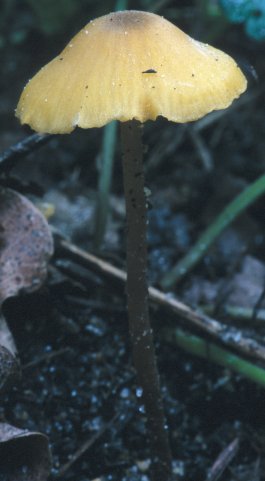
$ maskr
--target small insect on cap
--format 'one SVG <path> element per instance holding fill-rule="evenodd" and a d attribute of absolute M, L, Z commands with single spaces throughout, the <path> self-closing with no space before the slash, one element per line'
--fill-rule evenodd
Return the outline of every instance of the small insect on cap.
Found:
<path fill-rule="evenodd" d="M 100 127 L 115 119 L 123 122 L 134 119 L 144 122 L 162 116 L 172 121 L 181 123 L 198 119 L 211 111 L 225 108 L 246 89 L 246 79 L 233 59 L 223 52 L 212 47 L 194 40 L 168 21 L 155 14 L 139 11 L 122 11 L 104 16 L 90 22 L 71 40 L 62 53 L 44 67 L 28 82 L 21 96 L 16 113 L 23 124 L 29 124 L 35 131 L 50 133 L 69 133 L 77 126 L 83 128 Z"/>

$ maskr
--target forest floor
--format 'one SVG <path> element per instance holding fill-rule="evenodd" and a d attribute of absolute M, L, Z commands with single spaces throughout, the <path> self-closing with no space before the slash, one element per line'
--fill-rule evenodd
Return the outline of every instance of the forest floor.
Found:
<path fill-rule="evenodd" d="M 53 464 L 50 480 L 77 481 L 148 481 L 149 453 L 146 440 L 145 419 L 133 371 L 127 321 L 125 285 L 113 275 L 93 268 L 86 261 L 84 252 L 91 252 L 109 264 L 125 270 L 125 219 L 120 152 L 117 148 L 112 187 L 110 216 L 104 244 L 100 252 L 93 249 L 93 234 L 102 134 L 101 129 L 77 130 L 69 136 L 55 136 L 39 149 L 15 163 L 11 171 L 1 173 L 1 185 L 17 190 L 38 204 L 50 204 L 55 212 L 48 220 L 56 230 L 55 253 L 50 263 L 47 280 L 41 289 L 36 292 L 6 300 L 3 310 L 17 345 L 22 373 L 17 383 L 1 396 L 0 419 L 22 429 L 42 432 L 48 436 L 52 452 Z M 176 125 L 163 119 L 145 124 L 144 136 L 146 151 L 146 180 L 151 193 L 148 232 L 150 285 L 160 288 L 160 280 L 191 247 L 202 232 L 234 197 L 265 171 L 264 76 L 264 52 L 262 46 L 244 38 L 241 45 L 232 30 L 218 46 L 235 55 L 250 79 L 247 93 L 220 117 L 210 116 L 208 124 Z M 180 326 L 188 334 L 197 334 L 211 343 L 211 334 L 186 321 L 178 312 L 152 301 L 151 314 L 156 340 L 156 349 L 175 470 L 184 481 L 216 481 L 217 475 L 211 468 L 220 454 L 224 455 L 224 474 L 220 474 L 219 481 L 265 481 L 265 431 L 264 388 L 227 368 L 215 365 L 210 359 L 201 359 L 177 347 L 165 333 Z M 265 261 L 264 199 L 263 196 L 224 231 L 199 264 L 179 283 L 171 289 L 172 295 L 198 312 L 208 313 L 216 320 L 264 347 L 265 321 L 260 313 L 265 307 L 264 295 Z M 30 73 L 38 69 L 47 57 L 47 47 L 41 46 L 37 65 L 33 66 L 30 44 L 24 43 L 23 49 L 10 45 L 9 51 L 3 53 L 2 70 L 5 74 L 0 91 L 0 153 L 31 133 L 30 129 L 20 126 L 12 114 L 21 89 Z M 260 358 L 239 351 L 243 358 L 265 368 Z M 227 306 L 251 312 L 246 318 L 226 311 Z M 214 340 L 219 347 L 231 348 L 216 336 Z M 76 257 L 71 254 L 71 246 L 82 249 Z M 62 249 L 61 238 L 67 239 L 68 248 Z M 231 352 L 239 354 L 235 344 Z"/>

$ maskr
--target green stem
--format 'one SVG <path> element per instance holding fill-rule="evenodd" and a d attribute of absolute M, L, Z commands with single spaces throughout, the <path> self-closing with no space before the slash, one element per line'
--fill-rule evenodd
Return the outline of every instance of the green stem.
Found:
<path fill-rule="evenodd" d="M 129 324 L 133 355 L 133 359 L 139 387 L 142 388 L 142 399 L 145 409 L 151 449 L 152 465 L 152 481 L 169 481 L 171 477 L 171 455 L 167 433 L 160 387 L 159 377 L 157 369 L 152 329 L 149 318 L 149 301 L 147 279 L 146 202 L 144 191 L 143 153 L 141 126 L 139 122 L 132 120 L 121 124 L 121 135 L 123 159 L 123 175 L 126 206 L 127 228 L 127 295 Z"/>
<path fill-rule="evenodd" d="M 98 192 L 98 197 L 95 218 L 94 249 L 99 249 L 103 241 L 106 229 L 109 209 L 109 195 L 112 177 L 114 153 L 115 151 L 116 142 L 117 122 L 114 121 L 105 126 L 103 135 L 102 152 L 102 167 L 99 175 Z"/>
<path fill-rule="evenodd" d="M 265 175 L 263 175 L 250 185 L 231 202 L 215 220 L 206 230 L 184 258 L 180 260 L 172 270 L 163 277 L 161 284 L 164 289 L 168 289 L 172 288 L 174 284 L 184 277 L 200 260 L 207 252 L 209 248 L 226 227 L 232 223 L 236 218 L 260 196 L 265 193 Z"/>
<path fill-rule="evenodd" d="M 126 10 L 128 7 L 128 0 L 116 0 L 115 7 L 115 11 L 119 11 Z"/>
<path fill-rule="evenodd" d="M 104 239 L 109 212 L 109 199 L 113 170 L 113 164 L 116 144 L 117 132 L 117 122 L 113 121 L 104 127 L 102 146 L 102 156 L 101 154 L 102 162 L 98 184 L 98 193 L 95 217 L 95 224 L 93 244 L 96 250 L 100 249 Z M 116 0 L 114 10 L 119 11 L 127 9 L 128 5 L 128 0 Z"/>
<path fill-rule="evenodd" d="M 186 351 L 199 357 L 207 359 L 227 368 L 228 368 L 265 388 L 265 369 L 257 366 L 248 361 L 245 360 L 236 355 L 229 352 L 217 346 L 216 344 L 208 342 L 197 336 L 186 334 L 182 329 L 164 329 L 161 334 L 163 339 L 178 346 Z"/>
<path fill-rule="evenodd" d="M 235 305 L 223 304 L 221 309 L 222 313 L 230 318 L 241 321 L 239 322 L 248 321 L 253 325 L 254 322 L 259 322 L 261 326 L 265 325 L 265 309 L 259 309 L 255 313 L 255 308 L 251 307 L 244 307 Z M 200 309 L 208 315 L 213 315 L 215 311 L 216 306 L 210 304 L 208 305 L 200 305 Z"/>

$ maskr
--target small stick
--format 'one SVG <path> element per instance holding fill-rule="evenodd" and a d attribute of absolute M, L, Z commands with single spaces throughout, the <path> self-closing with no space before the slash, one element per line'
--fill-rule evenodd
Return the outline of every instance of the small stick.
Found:
<path fill-rule="evenodd" d="M 265 321 L 265 309 L 258 307 L 258 309 L 251 307 L 246 307 L 238 305 L 225 304 L 221 306 L 221 313 L 230 318 L 228 319 L 235 319 L 235 321 L 240 322 L 241 325 L 253 327 L 253 324 L 258 327 L 264 327 Z M 207 314 L 211 315 L 215 311 L 215 306 L 212 304 L 207 304 L 205 305 L 201 305 L 201 309 Z"/>
<path fill-rule="evenodd" d="M 171 313 L 177 314 L 176 319 L 176 323 L 180 317 L 186 321 L 186 326 L 193 330 L 198 328 L 203 331 L 212 338 L 220 341 L 227 346 L 235 349 L 248 357 L 259 359 L 261 361 L 265 361 L 265 347 L 254 340 L 249 338 L 243 334 L 238 329 L 229 327 L 214 319 L 202 313 L 191 308 L 170 294 L 170 296 L 153 287 L 149 287 L 149 292 L 150 300 L 164 308 Z M 73 244 L 61 238 L 58 238 L 57 245 L 61 255 L 70 257 L 76 262 L 81 265 L 85 265 L 90 269 L 106 277 L 120 281 L 124 285 L 126 281 L 126 273 L 122 270 L 99 258 L 79 248 Z"/>
<path fill-rule="evenodd" d="M 209 470 L 207 476 L 207 481 L 217 481 L 222 475 L 224 471 L 231 462 L 236 455 L 238 451 L 239 447 L 239 439 L 235 438 L 219 455 L 215 461 L 213 465 Z"/>
<path fill-rule="evenodd" d="M 60 477 L 65 474 L 70 467 L 88 450 L 89 450 L 96 441 L 109 429 L 110 429 L 115 422 L 119 416 L 118 412 L 111 420 L 107 423 L 89 439 L 83 443 L 81 447 L 73 454 L 70 460 L 61 467 L 56 476 L 56 478 Z"/>
<path fill-rule="evenodd" d="M 189 126 L 189 128 L 187 128 L 187 132 L 189 135 L 200 158 L 201 158 L 202 164 L 203 167 L 205 172 L 209 172 L 213 170 L 214 163 L 213 160 L 210 149 L 209 149 L 199 133 L 192 127 L 194 126 Z"/>
<path fill-rule="evenodd" d="M 0 156 L 0 165 L 1 169 L 6 169 L 10 170 L 14 165 L 17 160 L 26 156 L 50 140 L 52 136 L 48 134 L 38 134 L 38 133 L 29 136 L 8 148 Z"/>
<path fill-rule="evenodd" d="M 211 113 L 199 120 L 194 124 L 193 128 L 195 132 L 199 132 L 209 127 L 220 119 L 228 115 L 230 115 L 232 110 L 236 110 L 250 103 L 257 98 L 263 93 L 264 89 L 260 87 L 260 89 L 253 91 L 255 92 L 249 92 L 239 99 L 233 103 L 231 107 L 228 109 L 216 111 L 211 112 Z"/>
<path fill-rule="evenodd" d="M 26 369 L 34 367 L 38 365 L 43 362 L 47 362 L 54 358 L 62 355 L 68 352 L 71 352 L 71 348 L 69 347 L 65 347 L 67 348 L 58 349 L 60 350 L 50 352 L 41 356 L 38 358 L 26 364 L 21 367 L 22 370 L 26 370 Z"/>

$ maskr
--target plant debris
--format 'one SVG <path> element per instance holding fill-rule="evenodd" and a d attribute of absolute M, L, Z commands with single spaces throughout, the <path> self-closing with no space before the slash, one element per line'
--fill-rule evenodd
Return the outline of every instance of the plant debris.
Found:
<path fill-rule="evenodd" d="M 41 433 L 33 432 L 16 428 L 6 423 L 0 423 L 0 481 L 46 481 L 51 467 L 51 460 L 47 437 Z"/>
<path fill-rule="evenodd" d="M 7 298 L 18 295 L 21 292 L 32 292 L 39 288 L 45 279 L 47 272 L 47 264 L 53 252 L 53 242 L 47 222 L 39 210 L 27 199 L 21 195 L 10 189 L 0 189 L 0 203 L 1 207 L 0 212 L 0 303 L 2 304 Z"/>

